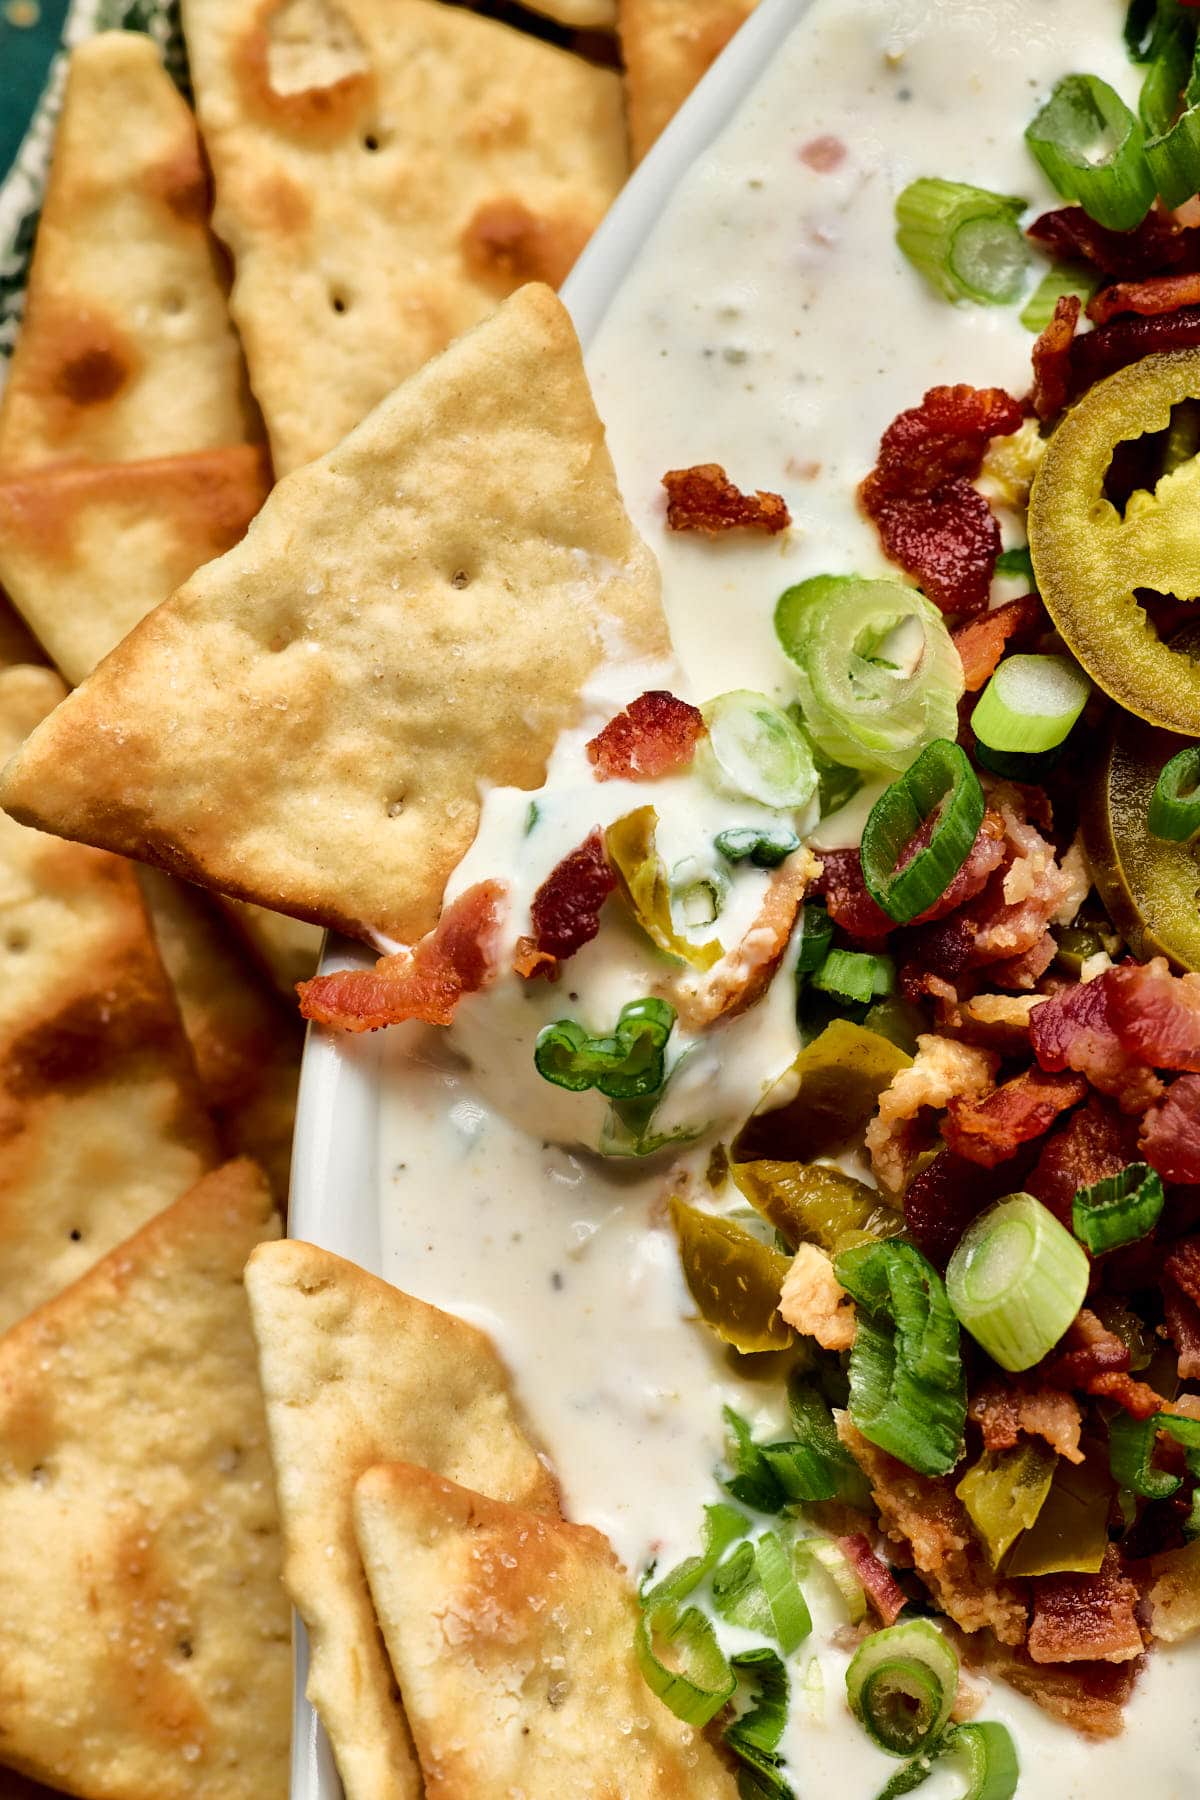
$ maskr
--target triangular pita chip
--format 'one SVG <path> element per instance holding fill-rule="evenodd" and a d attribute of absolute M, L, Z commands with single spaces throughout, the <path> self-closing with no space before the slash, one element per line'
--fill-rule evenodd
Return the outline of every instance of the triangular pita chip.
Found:
<path fill-rule="evenodd" d="M 306 1243 L 287 1241 L 255 1251 L 245 1271 L 282 1515 L 285 1583 L 310 1632 L 309 1693 L 330 1737 L 348 1800 L 407 1800 L 421 1791 L 408 1733 L 375 1624 L 354 1538 L 352 1511 L 354 1480 L 374 1462 L 394 1458 L 413 1459 L 538 1513 L 557 1513 L 557 1488 L 522 1431 L 502 1363 L 487 1337 L 466 1323 L 411 1298 L 349 1263 Z"/>
<path fill-rule="evenodd" d="M 616 0 L 523 0 L 532 10 L 565 26 L 580 31 L 614 31 L 617 23 Z"/>
<path fill-rule="evenodd" d="M 178 1011 L 143 908 L 133 870 L 120 859 L 32 832 L 3 817 L 0 821 L 0 1187 L 0 1330 L 58 1292 L 193 1184 L 215 1159 L 215 1145 Z M 63 694 L 61 681 L 47 669 L 18 667 L 0 672 L 0 746 L 10 751 Z"/>
<path fill-rule="evenodd" d="M 475 836 L 481 784 L 538 785 L 559 732 L 577 716 L 580 688 L 606 655 L 660 655 L 668 646 L 656 567 L 625 514 L 569 318 L 548 288 L 530 285 L 391 396 L 335 451 L 280 483 L 237 548 L 200 571 L 135 630 L 29 740 L 0 786 L 3 804 L 24 822 L 143 858 L 201 884 L 352 933 L 412 942 L 435 922 L 445 880 Z"/>
<path fill-rule="evenodd" d="M 70 684 L 78 684 L 133 626 L 201 566 L 237 544 L 270 490 L 270 470 L 262 447 L 237 445 L 186 456 L 0 475 L 0 582 Z"/>
<path fill-rule="evenodd" d="M 196 1800 L 282 1800 L 286 1793 L 290 1713 L 290 1620 L 280 1580 L 277 1519 L 241 1271 L 252 1245 L 279 1229 L 266 1182 L 250 1163 L 233 1163 L 210 1175 L 61 1295 L 15 1326 L 0 1342 L 0 1754 L 21 1771 L 92 1800 Z"/>
<path fill-rule="evenodd" d="M 384 395 L 526 279 L 560 283 L 625 179 L 628 161 L 619 77 L 509 26 L 433 0 L 275 0 L 250 8 L 241 0 L 185 0 L 184 21 L 200 122 L 215 178 L 214 226 L 233 254 L 237 274 L 231 300 L 279 474 L 311 460 L 342 438 Z"/>
<path fill-rule="evenodd" d="M 607 1540 L 595 1530 L 490 1500 L 418 1467 L 396 1464 L 371 1468 L 358 1482 L 354 1501 L 357 1536 L 377 1613 L 420 1759 L 427 1800 L 509 1800 L 512 1795 L 563 1796 L 585 1800 L 736 1800 L 737 1781 L 707 1740 L 677 1719 L 645 1686 L 633 1651 L 638 1602 Z"/>
<path fill-rule="evenodd" d="M 212 1116 L 224 1155 L 250 1154 L 265 1167 L 280 1206 L 287 1201 L 302 1034 L 294 1008 L 284 1003 L 240 952 L 205 896 L 151 869 L 141 869 L 140 878 L 158 946 L 176 995 L 208 1110 Z"/>
<path fill-rule="evenodd" d="M 193 118 L 167 74 L 151 39 L 142 33 L 110 32 L 90 39 L 73 50 L 29 282 L 24 320 L 0 406 L 0 468 L 27 467 L 65 460 L 126 461 L 240 443 L 258 436 L 258 423 L 245 385 L 240 350 L 230 321 L 218 254 L 208 229 L 208 186 Z"/>
<path fill-rule="evenodd" d="M 223 904 L 224 913 L 241 935 L 247 948 L 282 996 L 293 1003 L 297 983 L 312 975 L 320 957 L 323 933 L 319 926 L 242 901 L 225 898 Z"/>
<path fill-rule="evenodd" d="M 624 60 L 630 136 L 634 160 L 639 162 L 756 5 L 756 0 L 618 0 L 620 36 Z"/>

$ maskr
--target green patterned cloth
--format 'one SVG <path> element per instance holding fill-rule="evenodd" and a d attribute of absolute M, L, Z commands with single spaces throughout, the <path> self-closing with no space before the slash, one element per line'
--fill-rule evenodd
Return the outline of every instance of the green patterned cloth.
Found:
<path fill-rule="evenodd" d="M 184 93 L 188 93 L 186 63 L 177 0 L 0 0 L 0 372 L 15 339 L 64 78 L 65 50 L 99 31 L 116 28 L 148 32 L 162 48 L 167 67 Z"/>

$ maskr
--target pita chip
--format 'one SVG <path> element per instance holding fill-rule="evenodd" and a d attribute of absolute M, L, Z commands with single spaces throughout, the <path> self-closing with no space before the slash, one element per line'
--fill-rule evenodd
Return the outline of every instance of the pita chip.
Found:
<path fill-rule="evenodd" d="M 634 161 L 639 162 L 753 9 L 757 0 L 618 0 L 620 36 L 624 59 L 630 137 Z"/>
<path fill-rule="evenodd" d="M 92 1800 L 195 1800 L 284 1800 L 287 1790 L 291 1672 L 289 1615 L 279 1577 L 280 1541 L 241 1270 L 250 1248 L 279 1229 L 266 1181 L 252 1164 L 232 1163 L 205 1178 L 62 1294 L 21 1321 L 0 1342 L 0 1725 L 0 1754 L 20 1772 Z"/>
<path fill-rule="evenodd" d="M 155 946 L 131 867 L 116 857 L 33 833 L 5 818 L 0 820 L 0 1180 L 0 1330 L 63 1288 L 193 1184 L 216 1159 L 212 1131 L 171 988 Z M 0 748 L 10 751 L 65 692 L 49 669 L 16 667 L 0 672 Z"/>
<path fill-rule="evenodd" d="M 376 1610 L 421 1762 L 427 1800 L 507 1800 L 514 1794 L 571 1796 L 573 1800 L 678 1800 L 735 1800 L 737 1780 L 705 1738 L 678 1720 L 646 1687 L 634 1656 L 637 1599 L 607 1540 L 598 1531 L 483 1497 L 419 1467 L 395 1463 L 367 1470 L 354 1490 L 356 1531 Z"/>
<path fill-rule="evenodd" d="M 579 31 L 614 31 L 617 23 L 616 0 L 522 0 L 531 10 L 564 26 Z"/>
<path fill-rule="evenodd" d="M 0 467 L 29 467 L 62 461 L 128 461 L 245 442 L 259 434 L 228 309 L 217 249 L 208 229 L 208 185 L 194 122 L 148 35 L 105 31 L 73 50 L 28 288 L 25 317 L 0 405 Z"/>
<path fill-rule="evenodd" d="M 246 902 L 225 898 L 222 909 L 243 940 L 246 948 L 278 991 L 290 1004 L 294 1001 L 296 985 L 313 974 L 320 958 L 324 934 L 319 926 Z"/>
<path fill-rule="evenodd" d="M 557 1513 L 557 1487 L 523 1432 L 503 1365 L 489 1340 L 473 1327 L 405 1295 L 350 1263 L 306 1243 L 288 1241 L 263 1247 L 250 1258 L 246 1277 L 279 1496 L 285 1551 L 284 1580 L 311 1636 L 308 1693 L 329 1735 L 348 1800 L 407 1800 L 422 1793 L 408 1733 L 374 1619 L 354 1538 L 352 1511 L 354 1482 L 373 1462 L 408 1457 L 519 1504 L 533 1515 Z"/>
<path fill-rule="evenodd" d="M 216 183 L 214 226 L 233 254 L 236 272 L 231 304 L 280 475 L 328 450 L 397 384 L 526 280 L 560 283 L 626 178 L 628 158 L 619 76 L 505 24 L 432 0 L 185 0 L 184 23 L 201 127 Z"/>
<path fill-rule="evenodd" d="M 203 569 L 138 626 L 28 740 L 0 783 L 0 800 L 20 821 L 154 862 L 188 880 L 355 935 L 413 942 L 436 922 L 444 882 L 476 834 L 481 783 L 536 787 L 559 732 L 577 717 L 580 688 L 605 657 L 663 655 L 668 647 L 657 569 L 624 510 L 569 318 L 549 289 L 530 285 L 387 399 L 337 450 L 278 484 L 239 546 Z"/>

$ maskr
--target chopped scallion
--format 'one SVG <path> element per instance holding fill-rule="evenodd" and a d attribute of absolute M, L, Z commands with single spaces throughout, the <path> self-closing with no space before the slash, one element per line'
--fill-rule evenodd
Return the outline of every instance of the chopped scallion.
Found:
<path fill-rule="evenodd" d="M 919 915 L 941 897 L 971 851 L 984 814 L 984 799 L 979 780 L 961 747 L 945 738 L 928 745 L 911 767 L 880 796 L 869 816 L 862 838 L 861 855 L 864 881 L 873 899 L 895 922 L 903 924 Z M 916 833 L 931 819 L 934 825 L 929 843 L 904 863 L 900 862 Z"/>
<path fill-rule="evenodd" d="M 735 1692 L 736 1678 L 718 1643 L 712 1623 L 695 1605 L 680 1610 L 675 1601 L 647 1605 L 641 1609 L 635 1634 L 635 1651 L 641 1673 L 650 1688 L 678 1718 L 695 1727 L 702 1727 L 719 1712 Z"/>
<path fill-rule="evenodd" d="M 1024 544 L 1001 552 L 995 564 L 995 574 L 1004 576 L 1019 577 L 1032 583 L 1034 579 L 1031 556 L 1028 545 Z"/>
<path fill-rule="evenodd" d="M 1020 323 L 1029 331 L 1039 335 L 1053 319 L 1058 299 L 1066 295 L 1076 295 L 1085 306 L 1100 285 L 1100 278 L 1097 273 L 1082 265 L 1055 264 L 1042 278 L 1019 315 Z"/>
<path fill-rule="evenodd" d="M 946 1290 L 956 1317 L 991 1357 L 1011 1373 L 1030 1368 L 1054 1347 L 1078 1312 L 1088 1287 L 1090 1265 L 1085 1251 L 1048 1209 L 1028 1193 L 1018 1193 L 992 1206 L 970 1225 L 954 1251 L 947 1269 Z"/>
<path fill-rule="evenodd" d="M 1129 231 L 1141 222 L 1155 198 L 1155 179 L 1146 160 L 1142 125 L 1111 86 L 1094 75 L 1068 75 L 1057 83 L 1049 99 L 1025 131 L 1026 143 L 1053 186 L 1066 198 L 1077 201 L 1094 220 L 1112 230 Z"/>
<path fill-rule="evenodd" d="M 610 1099 L 633 1099 L 657 1093 L 664 1083 L 666 1044 L 675 1023 L 676 1011 L 670 1003 L 652 996 L 626 1003 L 619 1015 L 615 1031 L 611 1036 L 592 1037 L 574 1020 L 564 1018 L 544 1027 L 537 1036 L 534 1054 L 535 1067 L 545 1080 L 575 1093 L 594 1088 Z"/>
<path fill-rule="evenodd" d="M 845 1678 L 850 1709 L 879 1748 L 897 1756 L 911 1756 L 937 1741 L 950 1716 L 958 1685 L 958 1658 L 946 1638 L 924 1619 L 914 1619 L 876 1632 L 864 1641 L 849 1664 Z"/>
<path fill-rule="evenodd" d="M 1161 1177 L 1145 1163 L 1131 1163 L 1114 1176 L 1106 1178 L 1077 1191 L 1072 1202 L 1072 1229 L 1093 1255 L 1099 1255 L 1141 1238 L 1154 1228 L 1166 1202 Z"/>
<path fill-rule="evenodd" d="M 701 766 L 706 767 L 718 788 L 781 810 L 794 810 L 806 806 L 817 788 L 817 773 L 808 744 L 792 719 L 764 695 L 747 690 L 735 690 L 719 695 L 701 708 L 709 731 L 699 751 Z"/>
<path fill-rule="evenodd" d="M 825 908 L 818 903 L 809 901 L 804 904 L 797 967 L 798 975 L 812 974 L 821 967 L 827 956 L 832 937 L 833 925 Z"/>
<path fill-rule="evenodd" d="M 1017 1790 L 1019 1767 L 1014 1743 L 1007 1728 L 995 1721 L 973 1721 L 950 1728 L 940 1739 L 895 1774 L 875 1800 L 896 1800 L 920 1787 L 931 1773 L 935 1762 L 945 1757 L 960 1755 L 965 1762 L 966 1787 L 962 1791 L 961 1800 L 1012 1800 Z"/>
<path fill-rule="evenodd" d="M 892 992 L 895 981 L 895 965 L 889 957 L 837 949 L 831 949 L 818 970 L 811 976 L 811 986 L 847 1003 L 867 1004 Z"/>
<path fill-rule="evenodd" d="M 1159 1500 L 1173 1496 L 1181 1486 L 1181 1477 L 1165 1469 L 1154 1467 L 1153 1460 L 1160 1421 L 1158 1416 L 1139 1421 L 1120 1409 L 1114 1414 L 1109 1426 L 1109 1461 L 1112 1474 L 1119 1486 L 1140 1497 Z"/>
<path fill-rule="evenodd" d="M 756 867 L 773 869 L 777 867 L 800 847 L 800 838 L 785 825 L 772 828 L 741 827 L 727 829 L 716 836 L 715 848 L 728 862 L 739 863 L 748 860 Z"/>
<path fill-rule="evenodd" d="M 1148 809 L 1147 828 L 1151 836 L 1170 842 L 1188 842 L 1200 832 L 1200 744 L 1186 747 L 1168 760 L 1158 776 Z"/>
<path fill-rule="evenodd" d="M 1078 719 L 1091 693 L 1091 683 L 1071 658 L 1058 655 L 1010 655 L 1000 662 L 976 705 L 970 723 L 977 739 L 990 749 L 1008 754 L 1041 754 L 1062 744 Z"/>
<path fill-rule="evenodd" d="M 1002 304 L 1013 301 L 1020 291 L 1031 255 L 1018 223 L 1025 201 L 970 185 L 933 178 L 921 178 L 907 185 L 896 200 L 897 244 L 916 269 L 948 299 Z"/>
<path fill-rule="evenodd" d="M 765 1646 L 734 1656 L 731 1660 L 735 1674 L 756 1684 L 756 1702 L 725 1729 L 724 1742 L 741 1763 L 738 1788 L 742 1800 L 794 1800 L 793 1790 L 784 1778 L 778 1746 L 788 1719 L 789 1679 L 782 1660 Z"/>

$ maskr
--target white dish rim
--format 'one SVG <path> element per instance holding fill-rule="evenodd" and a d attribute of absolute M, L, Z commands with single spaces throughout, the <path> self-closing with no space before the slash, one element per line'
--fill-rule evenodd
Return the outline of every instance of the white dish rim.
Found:
<path fill-rule="evenodd" d="M 377 1170 L 380 1050 L 377 1038 L 342 1040 L 310 1028 L 304 1050 L 294 1138 L 288 1235 L 312 1242 L 378 1273 L 381 1265 Z M 586 353 L 629 270 L 677 186 L 724 129 L 813 0 L 760 0 L 758 7 L 635 172 L 585 250 L 562 291 Z M 297 1618 L 294 1633 L 294 1686 L 290 1800 L 342 1800 L 342 1791 L 326 1737 L 305 1694 L 308 1659 L 305 1631 Z M 327 937 L 321 967 L 325 970 L 367 965 L 372 960 L 362 946 Z"/>

